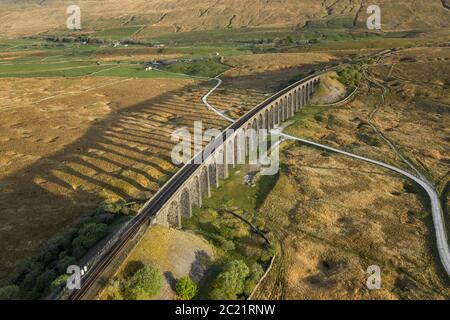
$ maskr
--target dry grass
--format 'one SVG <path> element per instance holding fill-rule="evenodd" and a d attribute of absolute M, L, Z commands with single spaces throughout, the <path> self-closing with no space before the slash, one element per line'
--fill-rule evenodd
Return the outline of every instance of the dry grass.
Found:
<path fill-rule="evenodd" d="M 449 177 L 450 150 L 448 137 L 450 136 L 450 97 L 448 93 L 450 68 L 448 62 L 450 58 L 450 50 L 446 48 L 420 48 L 402 51 L 399 55 L 384 60 L 382 65 L 373 69 L 373 74 L 387 85 L 390 91 L 387 97 L 387 102 L 377 115 L 376 122 L 386 135 L 395 141 L 404 152 L 414 161 L 417 166 L 427 173 L 440 189 L 444 186 Z"/>
<path fill-rule="evenodd" d="M 355 20 L 359 26 L 365 26 L 367 17 L 365 13 L 367 4 L 361 5 L 360 1 L 346 1 L 342 0 L 321 2 L 314 0 L 289 0 L 281 2 L 269 2 L 262 0 L 251 0 L 245 1 L 227 0 L 219 4 L 214 0 L 187 1 L 173 0 L 159 0 L 150 2 L 143 0 L 124 1 L 120 0 L 110 0 L 101 2 L 88 0 L 73 1 L 82 8 L 84 29 L 89 31 L 141 25 L 142 29 L 131 33 L 135 37 L 155 37 L 163 34 L 196 30 L 212 30 L 220 28 L 291 28 L 304 25 L 309 21 L 327 22 L 335 19 L 339 27 L 340 20 L 351 26 Z M 67 4 L 48 0 L 39 5 L 7 2 L 0 5 L 0 27 L 5 36 L 20 36 L 65 29 Z M 383 11 L 383 29 L 388 30 L 397 30 L 423 28 L 436 28 L 449 26 L 448 10 L 444 8 L 440 0 L 422 1 L 388 1 L 378 0 L 371 3 L 380 5 Z"/>
<path fill-rule="evenodd" d="M 274 236 L 280 243 L 280 257 L 273 271 L 258 294 L 258 298 L 307 299 L 447 299 L 450 295 L 447 278 L 441 267 L 435 248 L 433 226 L 429 211 L 424 205 L 421 195 L 405 192 L 405 182 L 401 177 L 364 163 L 290 143 L 284 153 L 284 169 L 277 184 L 262 207 L 261 212 L 272 225 Z M 435 181 L 440 189 L 448 180 L 448 166 L 447 162 L 449 115 L 445 105 L 419 103 L 416 96 L 412 98 L 405 95 L 403 86 L 394 86 L 398 89 L 388 94 L 386 103 L 376 115 L 375 120 L 378 127 L 410 158 Z M 400 160 L 374 132 L 367 124 L 367 117 L 380 100 L 381 90 L 363 83 L 360 93 L 354 101 L 342 107 L 329 108 L 306 107 L 297 118 L 298 122 L 287 130 L 292 134 L 307 138 L 356 153 L 404 167 Z M 400 68 L 413 80 L 422 81 L 422 78 L 414 78 L 413 73 L 426 73 L 415 64 L 407 69 L 400 60 L 404 55 L 411 56 L 413 52 L 424 59 L 443 60 L 447 53 L 447 49 L 413 49 L 402 53 L 397 62 L 392 62 L 395 68 Z M 367 267 L 376 264 L 382 268 L 382 291 L 369 291 L 365 284 Z M 428 73 L 425 88 L 436 88 L 434 83 L 447 75 L 445 69 L 434 73 Z M 370 69 L 381 79 L 391 79 L 385 73 L 386 65 Z M 437 99 L 447 97 L 438 90 L 431 89 Z"/>
<path fill-rule="evenodd" d="M 0 200 L 3 205 L 3 212 L 0 221 L 2 228 L 0 239 L 5 248 L 1 253 L 0 278 L 7 277 L 18 260 L 34 254 L 41 243 L 81 217 L 91 213 L 103 200 L 111 201 L 135 199 L 148 199 L 176 169 L 169 157 L 173 144 L 169 139 L 174 129 L 184 126 L 192 129 L 194 120 L 203 120 L 205 128 L 222 127 L 225 123 L 201 104 L 199 97 L 207 91 L 192 80 L 134 80 L 102 79 L 102 83 L 84 79 L 4 80 L 0 83 L 7 95 L 0 122 L 2 155 L 1 160 L 2 167 L 0 184 L 1 190 Z M 20 95 L 15 88 L 21 84 L 26 90 Z M 51 96 L 56 96 L 52 99 L 42 100 Z"/>
<path fill-rule="evenodd" d="M 298 71 L 305 69 L 310 65 L 317 65 L 323 63 L 327 63 L 337 59 L 334 55 L 326 53 L 273 53 L 269 54 L 247 55 L 234 56 L 226 58 L 225 62 L 239 68 L 234 74 L 241 75 L 255 74 L 295 68 Z"/>
<path fill-rule="evenodd" d="M 321 76 L 320 82 L 319 86 L 314 95 L 314 99 L 310 102 L 313 104 L 323 105 L 324 104 L 330 104 L 338 101 L 344 98 L 346 94 L 347 89 L 343 84 L 339 82 L 337 73 L 333 71 L 334 72 L 329 72 Z"/>
<path fill-rule="evenodd" d="M 141 264 L 158 267 L 163 273 L 165 280 L 160 294 L 151 298 L 158 300 L 173 300 L 177 298 L 174 288 L 174 284 L 176 280 L 182 277 L 190 276 L 196 283 L 200 283 L 204 278 L 206 270 L 210 263 L 214 261 L 215 254 L 211 246 L 202 238 L 191 233 L 162 227 L 160 226 L 154 226 L 147 231 L 137 247 L 133 250 L 117 272 L 114 279 L 122 279 L 131 273 L 134 265 Z M 100 299 L 107 299 L 118 294 L 117 287 L 111 286 L 105 289 L 100 295 Z"/>
<path fill-rule="evenodd" d="M 278 182 L 259 211 L 279 244 L 279 254 L 275 266 L 255 298 L 262 299 L 440 299 L 449 298 L 450 292 L 439 267 L 433 248 L 434 244 L 429 214 L 416 195 L 403 192 L 403 181 L 398 177 L 377 168 L 352 160 L 294 144 L 290 144 L 285 150 L 283 157 L 284 168 Z M 379 265 L 382 271 L 382 290 L 371 291 L 366 288 L 366 269 L 372 265 Z"/>

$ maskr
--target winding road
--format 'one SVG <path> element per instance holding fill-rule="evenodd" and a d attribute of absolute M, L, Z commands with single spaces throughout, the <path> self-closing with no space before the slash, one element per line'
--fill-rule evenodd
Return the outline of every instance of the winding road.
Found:
<path fill-rule="evenodd" d="M 450 278 L 450 251 L 447 239 L 444 220 L 443 216 L 443 212 L 438 194 L 432 185 L 430 185 L 428 181 L 422 179 L 406 171 L 385 163 L 375 160 L 354 154 L 301 138 L 295 137 L 284 133 L 278 129 L 275 129 L 271 131 L 279 135 L 284 138 L 297 141 L 310 146 L 316 147 L 363 161 L 382 167 L 400 174 L 412 180 L 421 186 L 426 192 L 430 198 L 433 220 L 435 231 L 438 251 L 442 264 L 448 275 Z"/>
<path fill-rule="evenodd" d="M 398 149 L 393 142 L 386 137 L 376 126 L 372 121 L 374 116 L 381 106 L 385 101 L 385 95 L 388 89 L 381 84 L 369 78 L 364 69 L 364 75 L 367 80 L 382 88 L 383 92 L 381 96 L 381 102 L 373 112 L 369 116 L 369 124 L 383 139 L 390 147 L 416 174 L 413 174 L 407 171 L 386 163 L 368 158 L 311 141 L 283 133 L 283 129 L 289 124 L 273 129 L 272 133 L 277 134 L 282 138 L 298 141 L 304 144 L 322 149 L 343 155 L 375 165 L 392 171 L 412 180 L 422 187 L 426 192 L 430 200 L 434 227 L 435 231 L 437 247 L 441 262 L 448 276 L 450 277 L 450 250 L 446 230 L 443 211 L 438 193 L 435 188 L 405 156 Z"/>
<path fill-rule="evenodd" d="M 218 82 L 217 83 L 207 94 L 202 97 L 202 102 L 211 110 L 215 113 L 229 122 L 233 123 L 236 121 L 235 120 L 229 117 L 228 117 L 221 112 L 219 111 L 211 105 L 208 101 L 208 97 L 218 88 L 222 85 L 223 81 L 219 78 L 223 73 L 222 73 L 217 76 L 213 78 L 211 78 L 211 80 L 215 80 Z"/>
<path fill-rule="evenodd" d="M 359 160 L 388 169 L 414 181 L 422 187 L 427 193 L 430 200 L 438 250 L 442 264 L 448 276 L 450 277 L 450 252 L 445 225 L 443 210 L 441 206 L 439 195 L 434 187 L 421 173 L 402 153 L 389 138 L 384 135 L 373 122 L 374 115 L 378 112 L 379 108 L 385 103 L 385 95 L 388 90 L 385 86 L 372 79 L 367 75 L 366 70 L 363 70 L 363 74 L 366 80 L 374 84 L 383 90 L 380 103 L 368 117 L 368 123 L 373 129 L 389 146 L 401 159 L 405 163 L 415 172 L 415 175 L 407 171 L 385 163 L 365 157 L 354 154 L 311 141 L 286 134 L 282 132 L 285 125 L 271 130 L 271 133 L 278 134 L 282 140 L 288 139 L 298 141 L 304 144 L 323 149 Z M 234 123 L 235 121 L 222 113 L 209 104 L 207 99 L 215 90 L 221 86 L 222 82 L 219 75 L 212 79 L 218 80 L 217 85 L 212 88 L 202 99 L 203 103 L 214 112 L 228 121 Z"/>

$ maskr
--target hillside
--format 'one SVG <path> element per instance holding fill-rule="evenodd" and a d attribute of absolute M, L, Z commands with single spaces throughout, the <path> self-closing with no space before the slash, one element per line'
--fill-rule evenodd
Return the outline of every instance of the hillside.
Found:
<path fill-rule="evenodd" d="M 13 37 L 66 30 L 65 25 L 67 17 L 66 6 L 77 3 L 82 9 L 82 28 L 87 32 L 118 28 L 129 32 L 129 37 L 140 38 L 152 38 L 169 33 L 230 28 L 289 28 L 309 26 L 326 27 L 364 27 L 367 18 L 366 9 L 369 1 L 361 0 L 245 0 L 131 0 L 107 0 L 103 1 L 83 0 L 74 1 L 48 0 L 3 0 L 0 5 L 0 28 L 3 37 Z M 450 13 L 446 1 L 436 0 L 423 1 L 419 0 L 372 0 L 369 4 L 379 4 L 382 10 L 384 30 L 402 30 L 449 27 L 450 23 Z"/>

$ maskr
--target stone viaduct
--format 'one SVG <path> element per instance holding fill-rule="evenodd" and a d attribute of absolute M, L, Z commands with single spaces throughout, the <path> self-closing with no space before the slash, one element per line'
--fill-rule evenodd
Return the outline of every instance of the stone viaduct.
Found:
<path fill-rule="evenodd" d="M 201 207 L 203 198 L 211 196 L 211 188 L 219 188 L 219 180 L 227 178 L 229 167 L 235 165 L 241 157 L 245 157 L 248 153 L 249 144 L 245 140 L 243 144 L 241 138 L 248 139 L 242 133 L 247 129 L 252 128 L 256 130 L 263 129 L 270 130 L 293 116 L 301 108 L 307 104 L 319 83 L 320 75 L 306 78 L 284 89 L 257 106 L 241 119 L 239 124 L 234 124 L 234 133 L 221 140 L 224 141 L 208 155 L 203 157 L 203 161 L 198 165 L 193 174 L 180 184 L 176 191 L 164 204 L 153 217 L 151 223 L 176 228 L 181 228 L 182 217 L 190 218 L 192 214 L 192 206 Z"/>
<path fill-rule="evenodd" d="M 296 112 L 305 105 L 311 97 L 319 82 L 319 75 L 312 75 L 284 89 L 254 108 L 221 133 L 220 139 L 216 138 L 166 182 L 160 189 L 143 207 L 138 214 L 116 233 L 105 245 L 87 264 L 89 271 L 82 279 L 82 285 L 80 290 L 64 290 L 59 293 L 58 299 L 94 299 L 105 284 L 105 279 L 111 278 L 137 243 L 142 237 L 150 225 L 157 224 L 174 228 L 181 228 L 182 217 L 191 218 L 193 206 L 202 206 L 202 200 L 211 195 L 211 189 L 219 186 L 219 180 L 227 178 L 229 166 L 244 162 L 250 147 L 250 137 L 245 134 L 249 128 L 256 129 L 271 129 L 293 116 Z"/>

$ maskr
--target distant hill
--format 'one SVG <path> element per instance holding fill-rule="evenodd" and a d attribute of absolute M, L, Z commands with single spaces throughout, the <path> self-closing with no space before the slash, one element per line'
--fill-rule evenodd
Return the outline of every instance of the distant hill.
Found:
<path fill-rule="evenodd" d="M 200 30 L 209 30 L 229 28 L 291 28 L 308 26 L 313 27 L 353 28 L 364 27 L 367 16 L 366 9 L 369 4 L 377 4 L 381 6 L 383 29 L 387 31 L 450 27 L 450 12 L 447 0 L 309 0 L 80 0 L 76 1 L 58 0 L 2 0 L 0 4 L 0 28 L 2 37 L 12 37 L 64 30 L 66 18 L 66 6 L 77 3 L 82 9 L 82 28 L 88 32 L 118 28 L 129 28 L 131 37 L 152 38 L 164 34 Z"/>

